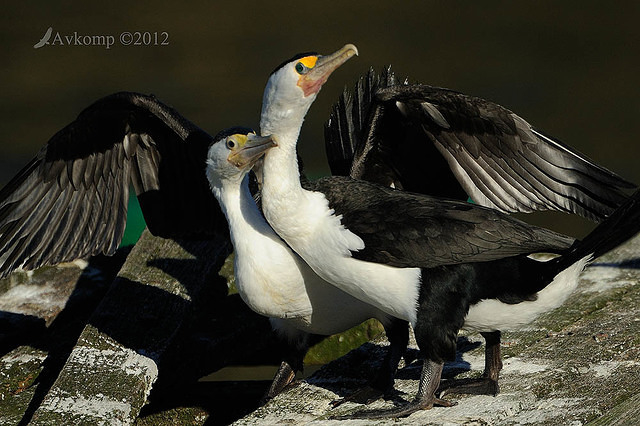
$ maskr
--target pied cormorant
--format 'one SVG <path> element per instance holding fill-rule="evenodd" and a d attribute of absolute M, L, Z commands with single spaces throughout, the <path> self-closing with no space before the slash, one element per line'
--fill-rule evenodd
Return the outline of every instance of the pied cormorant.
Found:
<path fill-rule="evenodd" d="M 264 93 L 260 130 L 275 139 L 277 146 L 266 152 L 263 165 L 262 208 L 268 223 L 321 277 L 357 298 L 413 325 L 421 352 L 425 359 L 418 394 L 412 404 L 389 412 L 375 413 L 370 416 L 403 416 L 435 404 L 452 405 L 435 397 L 444 361 L 455 357 L 456 336 L 461 327 L 484 332 L 514 329 L 529 323 L 539 315 L 562 304 L 577 284 L 578 275 L 589 261 L 634 236 L 640 228 L 639 192 L 579 243 L 574 243 L 571 238 L 518 221 L 496 210 L 459 201 L 445 200 L 397 190 L 369 182 L 338 177 L 320 179 L 311 190 L 301 187 L 296 154 L 296 144 L 304 117 L 324 82 L 334 70 L 357 52 L 354 46 L 348 45 L 331 56 L 334 60 L 328 63 L 316 55 L 296 59 L 283 65 L 270 76 Z M 525 200 L 532 183 L 526 185 L 498 171 L 517 164 L 518 170 L 540 169 L 554 176 L 552 187 L 538 180 L 536 189 L 561 201 L 552 206 L 556 209 L 580 212 L 579 205 L 601 203 L 599 196 L 575 183 L 587 181 L 594 186 L 612 187 L 610 179 L 601 184 L 589 172 L 597 171 L 609 176 L 615 176 L 549 138 L 538 137 L 522 119 L 513 127 L 498 127 L 508 137 L 499 139 L 495 127 L 484 140 L 480 137 L 492 119 L 472 116 L 478 126 L 466 128 L 476 162 L 470 169 L 483 169 L 492 179 L 491 184 L 471 179 L 476 188 L 502 188 L 498 198 Z M 419 106 L 442 129 L 451 129 L 452 115 L 433 104 Z M 447 159 L 464 186 L 471 185 L 461 177 L 470 175 L 452 153 Z M 466 102 L 481 112 L 493 104 L 462 96 L 455 103 Z M 536 252 L 550 252 L 560 255 L 552 261 L 542 262 L 527 257 Z M 501 163 L 491 163 L 486 153 L 504 146 L 505 157 Z M 518 202 L 492 206 L 518 211 Z M 525 203 L 524 211 L 540 207 L 538 203 Z M 587 178 L 576 181 L 570 179 L 585 173 Z M 521 136 L 528 128 L 529 134 L 526 140 Z M 397 99 L 396 104 L 402 110 L 402 101 Z M 480 190 L 472 195 L 486 194 Z M 529 157 L 538 156 L 535 163 Z"/>
<path fill-rule="evenodd" d="M 595 221 L 601 221 L 627 198 L 622 190 L 636 186 L 601 167 L 569 147 L 529 125 L 525 120 L 500 105 L 450 90 L 418 84 L 398 83 L 389 66 L 379 76 L 372 70 L 360 78 L 352 93 L 345 91 L 333 108 L 325 129 L 325 146 L 332 174 L 354 177 L 413 192 L 464 200 L 471 195 L 475 203 L 507 212 L 526 212 L 548 210 L 571 212 Z M 486 340 L 485 371 L 481 379 L 448 382 L 445 392 L 495 394 L 500 390 L 497 381 L 501 366 L 500 331 L 481 333 Z M 305 56 L 298 55 L 280 66 L 277 70 L 287 63 Z"/>
<path fill-rule="evenodd" d="M 349 176 L 409 191 L 442 197 L 464 200 L 472 199 L 475 203 L 505 212 L 524 212 L 555 210 L 576 214 L 597 222 L 605 218 L 627 198 L 622 189 L 633 189 L 635 185 L 594 163 L 583 155 L 530 125 L 522 118 L 498 104 L 450 90 L 420 84 L 398 83 L 390 66 L 377 75 L 372 69 L 358 80 L 352 93 L 346 89 L 334 105 L 325 127 L 325 146 L 332 175 Z M 485 340 L 485 370 L 481 379 L 448 380 L 442 393 L 467 393 L 496 395 L 499 391 L 498 378 L 502 364 L 500 350 L 500 331 L 481 333 Z"/>
<path fill-rule="evenodd" d="M 207 160 L 207 174 L 213 193 L 217 199 L 227 219 L 235 252 L 234 267 L 237 289 L 242 298 L 253 311 L 269 317 L 274 327 L 287 341 L 300 342 L 300 352 L 305 353 L 308 348 L 309 334 L 330 335 L 345 331 L 370 318 L 376 318 L 384 325 L 390 342 L 390 347 L 382 369 L 370 385 L 349 396 L 348 400 L 366 401 L 393 387 L 393 379 L 399 360 L 407 345 L 408 331 L 406 322 L 395 319 L 371 305 L 365 303 L 321 279 L 278 236 L 267 223 L 255 202 L 249 187 L 249 171 L 265 150 L 272 146 L 272 138 L 259 138 L 247 130 L 241 133 L 230 134 L 238 129 L 232 129 L 216 136 L 217 141 L 209 148 Z M 285 359 L 267 396 L 273 397 L 294 378 L 295 370 L 301 369 L 301 359 Z"/>

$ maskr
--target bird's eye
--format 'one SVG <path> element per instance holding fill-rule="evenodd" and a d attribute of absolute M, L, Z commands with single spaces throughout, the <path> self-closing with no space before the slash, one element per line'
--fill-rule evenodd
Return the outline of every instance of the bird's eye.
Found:
<path fill-rule="evenodd" d="M 228 149 L 232 149 L 235 148 L 236 144 L 232 139 L 227 139 L 226 146 Z"/>
<path fill-rule="evenodd" d="M 302 62 L 298 62 L 295 67 L 296 72 L 300 74 L 303 74 L 307 72 L 308 71 L 308 67 L 303 64 Z"/>

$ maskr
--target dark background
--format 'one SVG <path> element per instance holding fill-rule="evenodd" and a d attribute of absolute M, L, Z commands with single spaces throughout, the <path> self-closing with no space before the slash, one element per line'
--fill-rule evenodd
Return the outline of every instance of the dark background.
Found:
<path fill-rule="evenodd" d="M 79 112 L 95 100 L 114 91 L 128 90 L 154 94 L 211 133 L 232 125 L 248 125 L 257 128 L 264 84 L 273 68 L 296 52 L 313 50 L 328 54 L 349 42 L 357 45 L 361 54 L 332 75 L 309 114 L 302 132 L 301 152 L 308 170 L 316 177 L 328 173 L 323 145 L 322 126 L 331 106 L 345 85 L 352 86 L 356 78 L 371 66 L 377 69 L 392 63 L 397 73 L 419 82 L 446 87 L 493 100 L 514 111 L 539 128 L 569 144 L 610 169 L 635 182 L 640 182 L 639 151 L 636 134 L 640 109 L 639 2 L 404 2 L 372 1 L 354 3 L 342 1 L 249 2 L 237 1 L 166 5 L 144 2 L 112 1 L 105 5 L 39 1 L 4 5 L 0 20 L 0 87 L 0 184 L 6 183 L 55 132 L 74 119 Z M 118 42 L 107 51 L 104 46 L 50 46 L 33 49 L 48 27 L 63 35 L 119 35 L 124 31 L 168 32 L 169 46 L 122 46 Z M 572 219 L 554 217 L 552 226 L 580 234 L 586 228 Z"/>

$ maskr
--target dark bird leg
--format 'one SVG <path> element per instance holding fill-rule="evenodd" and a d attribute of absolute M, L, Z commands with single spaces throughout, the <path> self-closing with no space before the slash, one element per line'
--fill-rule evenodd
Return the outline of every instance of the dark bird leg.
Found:
<path fill-rule="evenodd" d="M 418 391 L 413 401 L 406 405 L 390 411 L 386 415 L 386 417 L 404 417 L 409 415 L 416 411 L 421 410 L 429 409 L 436 405 L 446 407 L 454 406 L 457 403 L 450 401 L 446 401 L 435 397 L 435 392 L 439 387 L 443 366 L 445 364 L 425 359 L 421 374 Z"/>
<path fill-rule="evenodd" d="M 488 382 L 486 394 L 491 394 L 495 396 L 499 393 L 499 387 L 498 383 L 499 373 L 503 366 L 500 345 L 501 337 L 501 333 L 499 330 L 494 332 L 487 332 L 481 333 L 486 342 L 485 355 L 485 368 L 483 376 Z"/>
<path fill-rule="evenodd" d="M 336 407 L 346 402 L 353 402 L 363 404 L 368 404 L 383 396 L 393 390 L 395 376 L 399 362 L 406 350 L 409 338 L 408 322 L 397 319 L 392 319 L 389 323 L 385 325 L 385 331 L 389 342 L 389 346 L 380 370 L 374 378 L 364 387 L 359 389 L 347 396 L 338 400 L 332 401 L 331 406 Z"/>
<path fill-rule="evenodd" d="M 500 345 L 501 334 L 499 330 L 494 332 L 484 332 L 480 334 L 485 338 L 486 345 L 485 348 L 485 368 L 482 378 L 475 378 L 446 381 L 438 390 L 441 397 L 450 394 L 490 395 L 494 396 L 498 394 L 500 389 L 498 383 L 499 373 L 502 368 L 502 363 Z"/>
<path fill-rule="evenodd" d="M 421 285 L 418 303 L 417 318 L 414 329 L 416 339 L 422 355 L 425 359 L 422 370 L 417 394 L 413 401 L 403 406 L 387 410 L 362 411 L 342 418 L 349 419 L 395 418 L 408 416 L 414 412 L 420 410 L 429 409 L 436 405 L 447 407 L 454 406 L 455 402 L 444 400 L 436 397 L 435 393 L 439 387 L 444 361 L 455 359 L 457 334 L 464 322 L 464 317 L 468 311 L 469 301 L 467 287 L 474 276 L 474 270 L 464 265 L 456 265 L 451 267 L 441 267 L 423 270 L 423 276 L 429 276 L 429 284 Z"/>
<path fill-rule="evenodd" d="M 261 402 L 264 404 L 277 395 L 290 384 L 292 383 L 298 370 L 293 367 L 287 361 L 283 360 L 280 365 L 269 388 L 267 392 L 264 396 Z"/>
<path fill-rule="evenodd" d="M 310 347 L 324 338 L 324 336 L 312 335 L 300 332 L 300 338 L 291 340 L 285 336 L 279 336 L 282 341 L 283 351 L 282 361 L 268 390 L 261 400 L 261 404 L 265 404 L 280 393 L 294 382 L 295 377 L 298 372 L 303 370 L 303 360 Z"/>

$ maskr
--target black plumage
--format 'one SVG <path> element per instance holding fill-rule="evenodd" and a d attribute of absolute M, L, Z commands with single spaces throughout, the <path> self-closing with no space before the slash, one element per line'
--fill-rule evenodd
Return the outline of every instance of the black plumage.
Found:
<path fill-rule="evenodd" d="M 543 289 L 561 273 L 582 259 L 592 260 L 613 249 L 636 235 L 640 230 L 640 191 L 637 191 L 622 204 L 612 215 L 597 226 L 587 237 L 558 252 L 560 256 L 545 262 L 536 261 L 524 255 L 510 257 L 484 262 L 475 262 L 446 265 L 423 269 L 423 283 L 421 287 L 416 330 L 417 339 L 422 340 L 421 348 L 427 359 L 437 362 L 455 359 L 455 337 L 462 326 L 469 307 L 483 300 L 496 299 L 509 304 L 517 303 L 527 300 L 536 300 L 536 293 Z"/>
<path fill-rule="evenodd" d="M 0 192 L 0 278 L 20 266 L 30 269 L 91 256 L 99 253 L 112 254 L 118 247 L 125 229 L 130 186 L 136 191 L 148 228 L 153 234 L 169 238 L 208 239 L 229 233 L 226 221 L 210 188 L 206 173 L 206 158 L 211 144 L 236 133 L 247 134 L 254 130 L 240 127 L 229 128 L 212 137 L 153 96 L 126 92 L 121 92 L 102 98 L 83 110 L 74 121 L 55 134 L 28 165 L 15 176 Z M 399 360 L 406 347 L 408 336 L 408 323 L 394 319 L 387 326 L 392 347 L 380 373 L 372 383 L 381 391 L 393 386 L 393 377 Z M 303 357 L 315 337 L 309 335 L 301 342 L 289 340 L 286 330 L 283 344 L 286 361 L 280 375 L 276 376 L 268 396 L 275 396 L 288 382 L 282 382 L 282 373 L 287 378 L 291 368 L 301 370 Z"/>
<path fill-rule="evenodd" d="M 371 71 L 359 80 L 352 94 L 346 90 L 334 107 L 325 128 L 327 152 L 333 174 L 351 176 L 419 193 L 463 199 L 469 196 L 477 203 L 507 212 L 528 212 L 542 210 L 556 210 L 574 213 L 598 222 L 608 215 L 627 198 L 625 191 L 635 186 L 574 150 L 529 125 L 526 121 L 504 107 L 489 101 L 450 90 L 419 84 L 397 84 L 391 70 L 387 69 L 380 76 Z"/>
<path fill-rule="evenodd" d="M 125 229 L 130 185 L 136 192 L 148 227 L 153 234 L 166 237 L 205 238 L 228 231 L 220 209 L 209 188 L 205 173 L 205 162 L 207 150 L 213 138 L 154 97 L 130 92 L 121 92 L 102 98 L 81 112 L 75 120 L 54 135 L 30 163 L 17 174 L 0 192 L 0 278 L 22 264 L 27 270 L 102 253 L 111 254 L 117 249 Z"/>
<path fill-rule="evenodd" d="M 364 241 L 365 248 L 352 253 L 352 257 L 370 262 L 381 263 L 396 267 L 421 267 L 426 268 L 472 262 L 483 262 L 542 251 L 557 252 L 572 246 L 573 239 L 546 229 L 533 226 L 491 209 L 465 202 L 437 198 L 384 187 L 374 183 L 338 176 L 319 180 L 305 188 L 322 192 L 329 201 L 329 207 L 342 217 L 341 224 L 360 237 Z"/>

